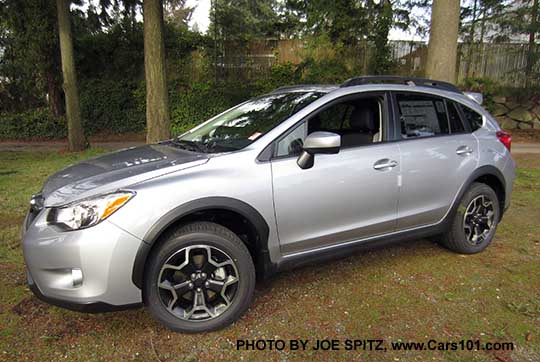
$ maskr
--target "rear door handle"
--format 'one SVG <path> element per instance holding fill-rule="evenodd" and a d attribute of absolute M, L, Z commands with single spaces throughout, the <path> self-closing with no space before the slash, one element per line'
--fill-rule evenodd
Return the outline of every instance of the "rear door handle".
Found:
<path fill-rule="evenodd" d="M 466 156 L 470 155 L 473 151 L 470 147 L 466 146 L 461 146 L 457 148 L 456 153 L 458 155 L 462 156 Z"/>
<path fill-rule="evenodd" d="M 381 159 L 374 163 L 373 168 L 376 170 L 380 170 L 382 171 L 391 169 L 397 166 L 398 164 L 396 161 L 388 159 Z"/>

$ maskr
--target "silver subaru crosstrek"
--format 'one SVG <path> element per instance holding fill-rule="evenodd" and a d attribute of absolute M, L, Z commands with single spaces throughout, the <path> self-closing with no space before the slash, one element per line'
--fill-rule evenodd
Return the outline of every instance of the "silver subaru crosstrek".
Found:
<path fill-rule="evenodd" d="M 509 207 L 516 166 L 510 154 L 510 137 L 482 107 L 479 94 L 464 94 L 451 84 L 427 79 L 376 76 L 352 78 L 340 86 L 313 85 L 284 87 L 231 108 L 178 137 L 161 143 L 121 150 L 72 165 L 51 176 L 31 201 L 23 232 L 23 245 L 29 287 L 38 297 L 50 303 L 75 310 L 100 312 L 144 304 L 156 319 L 175 331 L 198 332 L 219 329 L 237 320 L 250 306 L 257 276 L 263 278 L 285 268 L 351 253 L 359 247 L 391 241 L 432 237 L 453 251 L 470 254 L 480 252 L 489 245 L 505 210 Z"/>

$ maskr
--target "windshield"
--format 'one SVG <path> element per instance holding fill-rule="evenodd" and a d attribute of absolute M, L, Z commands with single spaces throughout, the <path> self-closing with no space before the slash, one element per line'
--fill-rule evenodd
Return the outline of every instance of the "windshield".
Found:
<path fill-rule="evenodd" d="M 175 145 L 195 151 L 208 153 L 234 151 L 245 147 L 298 111 L 323 95 L 323 92 L 292 92 L 290 93 L 270 94 L 253 99 L 224 113 L 203 126 L 185 133 L 171 142 Z"/>

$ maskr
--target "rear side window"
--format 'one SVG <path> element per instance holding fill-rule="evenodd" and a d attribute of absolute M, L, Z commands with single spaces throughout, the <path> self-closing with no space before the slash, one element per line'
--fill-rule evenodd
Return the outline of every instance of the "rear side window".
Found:
<path fill-rule="evenodd" d="M 480 114 L 465 106 L 462 106 L 463 113 L 465 118 L 465 123 L 466 121 L 469 125 L 472 132 L 473 132 L 477 130 L 482 127 L 483 123 L 483 118 Z"/>
<path fill-rule="evenodd" d="M 397 94 L 396 97 L 399 111 L 402 137 L 404 138 L 427 137 L 442 134 L 449 134 L 449 124 L 446 112 L 445 104 L 443 99 L 438 97 L 433 97 L 420 94 Z"/>
<path fill-rule="evenodd" d="M 459 106 L 451 100 L 429 95 L 404 93 L 396 95 L 399 112 L 402 138 L 428 137 L 430 136 L 465 133 L 465 129 L 462 118 L 459 111 Z"/>

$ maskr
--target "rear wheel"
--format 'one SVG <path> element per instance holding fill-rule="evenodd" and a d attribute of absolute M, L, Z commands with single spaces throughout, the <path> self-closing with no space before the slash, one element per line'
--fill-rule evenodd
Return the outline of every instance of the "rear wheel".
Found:
<path fill-rule="evenodd" d="M 192 333 L 220 329 L 237 320 L 249 307 L 255 286 L 255 271 L 252 259 L 244 243 L 230 230 L 220 225 L 207 222 L 200 222 L 187 225 L 165 236 L 164 243 L 151 257 L 145 277 L 144 288 L 144 301 L 153 316 L 166 326 L 176 331 Z"/>
<path fill-rule="evenodd" d="M 448 248 L 456 252 L 467 254 L 477 253 L 485 249 L 492 242 L 500 216 L 499 200 L 494 190 L 487 185 L 480 183 L 473 183 L 470 188 L 463 197 L 453 219 L 449 232 L 443 236 L 442 243 Z"/>

